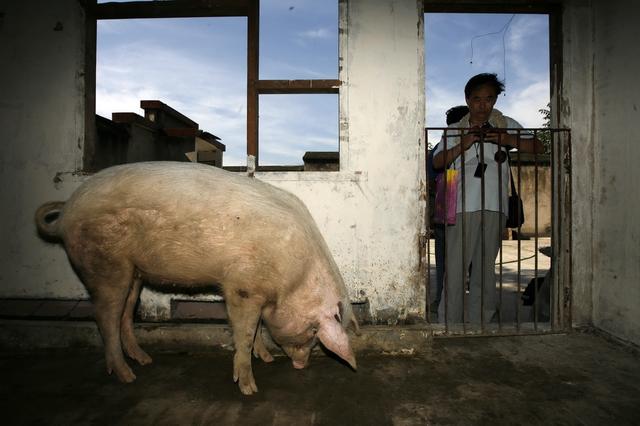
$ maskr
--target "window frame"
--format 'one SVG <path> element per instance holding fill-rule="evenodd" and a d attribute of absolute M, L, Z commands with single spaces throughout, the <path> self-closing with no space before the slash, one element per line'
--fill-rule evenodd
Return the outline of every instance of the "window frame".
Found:
<path fill-rule="evenodd" d="M 246 148 L 247 158 L 252 155 L 255 159 L 255 168 L 259 171 L 259 96 L 271 94 L 338 94 L 342 82 L 338 79 L 270 80 L 259 79 L 259 56 L 260 0 L 179 0 L 171 0 L 159 2 L 135 1 L 125 2 L 91 3 L 87 6 L 85 60 L 85 140 L 83 156 L 83 170 L 90 172 L 95 171 L 97 167 L 93 160 L 97 141 L 95 112 L 97 20 L 124 19 L 172 18 L 221 17 L 247 17 L 247 141 Z"/>

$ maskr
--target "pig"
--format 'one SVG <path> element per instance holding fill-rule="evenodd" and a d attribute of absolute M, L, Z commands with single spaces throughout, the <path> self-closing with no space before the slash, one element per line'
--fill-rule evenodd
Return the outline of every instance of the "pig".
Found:
<path fill-rule="evenodd" d="M 116 166 L 102 170 L 85 181 L 66 202 L 47 202 L 36 210 L 35 220 L 38 231 L 43 238 L 61 241 L 74 268 L 89 293 L 95 308 L 95 317 L 104 345 L 107 373 L 114 372 L 121 382 L 132 382 L 136 377 L 123 356 L 123 352 L 143 366 L 153 360 L 137 343 L 133 330 L 134 310 L 143 281 L 159 287 L 217 285 L 224 296 L 234 341 L 233 378 L 243 394 L 249 395 L 258 391 L 252 371 L 251 353 L 268 363 L 273 360 L 260 335 L 260 322 L 265 325 L 273 339 L 291 359 L 295 369 L 307 366 L 311 350 L 317 342 L 344 360 L 355 370 L 356 361 L 347 332 L 348 327 L 359 331 L 341 274 L 316 224 L 303 203 L 292 194 L 255 178 L 201 164 L 181 162 L 143 162 Z"/>

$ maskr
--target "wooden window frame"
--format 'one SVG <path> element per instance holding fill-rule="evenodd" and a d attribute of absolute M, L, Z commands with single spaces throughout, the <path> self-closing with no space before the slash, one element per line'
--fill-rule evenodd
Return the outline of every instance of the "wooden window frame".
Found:
<path fill-rule="evenodd" d="M 340 80 L 334 79 L 292 80 L 259 80 L 259 51 L 260 0 L 189 0 L 153 2 L 140 1 L 100 3 L 94 3 L 90 0 L 84 0 L 87 13 L 85 61 L 85 71 L 87 87 L 94 90 L 86 90 L 85 99 L 85 136 L 84 169 L 92 172 L 96 167 L 91 164 L 97 138 L 95 128 L 95 107 L 97 28 L 97 20 L 124 19 L 170 18 L 221 17 L 247 17 L 247 140 L 246 149 L 247 155 L 255 158 L 256 170 L 259 165 L 259 95 L 268 94 L 339 94 Z"/>

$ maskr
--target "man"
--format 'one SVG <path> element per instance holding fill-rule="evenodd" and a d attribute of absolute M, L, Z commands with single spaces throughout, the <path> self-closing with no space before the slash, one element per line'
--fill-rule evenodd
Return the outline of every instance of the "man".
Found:
<path fill-rule="evenodd" d="M 518 122 L 494 109 L 498 95 L 504 91 L 504 84 L 498 80 L 496 74 L 483 73 L 472 77 L 465 86 L 465 99 L 470 112 L 457 123 L 450 126 L 454 130 L 447 132 L 447 138 L 443 138 L 434 153 L 433 164 L 435 169 L 454 168 L 459 171 L 457 189 L 456 224 L 446 228 L 446 308 L 441 302 L 441 312 L 446 310 L 446 319 L 450 323 L 490 321 L 496 310 L 495 261 L 500 245 L 501 236 L 506 222 L 509 175 L 509 165 L 505 151 L 515 148 L 524 153 L 543 153 L 542 143 L 528 135 L 519 135 L 514 129 L 506 133 L 505 128 L 516 129 L 522 127 Z M 473 263 L 469 281 L 468 316 L 464 317 L 463 301 L 465 292 L 465 274 Z"/>

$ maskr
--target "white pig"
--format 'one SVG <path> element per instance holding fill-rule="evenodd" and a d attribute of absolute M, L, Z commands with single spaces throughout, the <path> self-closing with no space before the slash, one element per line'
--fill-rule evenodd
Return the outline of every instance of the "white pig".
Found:
<path fill-rule="evenodd" d="M 271 335 L 291 359 L 295 368 L 305 368 L 311 350 L 317 340 L 356 369 L 356 362 L 346 331 L 349 324 L 358 329 L 341 275 L 317 226 L 303 203 L 292 194 L 256 179 L 200 164 L 171 162 L 150 162 L 115 166 L 97 173 L 80 186 L 67 202 L 49 202 L 39 208 L 34 216 L 41 236 L 62 241 L 71 262 L 91 296 L 95 309 L 95 317 L 104 342 L 107 372 L 114 371 L 121 382 L 132 382 L 136 377 L 124 359 L 123 352 L 143 365 L 151 362 L 151 358 L 139 347 L 133 332 L 133 313 L 143 280 L 157 285 L 176 284 L 191 286 L 206 284 L 219 285 L 224 295 L 235 348 L 233 376 L 243 394 L 258 392 L 251 366 L 251 352 L 268 362 L 273 360 L 257 332 L 261 317 Z"/>

